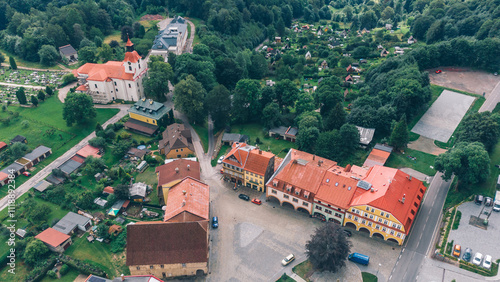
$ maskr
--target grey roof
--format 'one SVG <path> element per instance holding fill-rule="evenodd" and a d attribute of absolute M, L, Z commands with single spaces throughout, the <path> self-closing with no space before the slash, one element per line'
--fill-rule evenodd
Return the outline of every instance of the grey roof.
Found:
<path fill-rule="evenodd" d="M 71 159 L 69 159 L 60 166 L 58 168 L 62 171 L 67 174 L 70 174 L 77 170 L 79 167 L 83 165 L 83 164 L 78 162 Z"/>
<path fill-rule="evenodd" d="M 122 217 L 118 217 L 117 219 L 116 217 L 116 222 L 120 224 L 123 224 L 125 221 L 126 220 Z"/>
<path fill-rule="evenodd" d="M 10 140 L 11 143 L 20 142 L 24 142 L 26 139 L 26 137 L 19 135 L 15 136 L 12 140 Z"/>
<path fill-rule="evenodd" d="M 40 192 L 41 192 L 45 191 L 48 187 L 52 185 L 51 183 L 45 180 L 43 180 L 39 182 L 34 186 L 33 187 L 33 188 Z"/>
<path fill-rule="evenodd" d="M 287 133 L 285 134 L 289 135 L 296 136 L 298 132 L 298 129 L 295 127 L 290 127 Z"/>
<path fill-rule="evenodd" d="M 146 196 L 147 186 L 147 184 L 141 182 L 132 184 L 129 190 L 131 198 L 132 197 L 137 196 L 144 197 Z"/>
<path fill-rule="evenodd" d="M 374 149 L 376 149 L 391 153 L 393 149 L 393 147 L 384 145 L 377 143 L 374 147 Z"/>
<path fill-rule="evenodd" d="M 13 170 L 15 173 L 19 171 L 23 168 L 23 166 L 17 163 L 13 163 L 7 167 L 0 172 L 3 172 L 7 174 L 11 174 L 11 170 Z"/>
<path fill-rule="evenodd" d="M 59 47 L 59 51 L 65 56 L 76 54 L 77 54 L 77 52 L 72 46 L 68 44 L 68 45 L 63 46 Z"/>
<path fill-rule="evenodd" d="M 107 200 L 102 199 L 102 198 L 99 197 L 95 199 L 94 202 L 97 205 L 103 207 L 107 204 Z"/>
<path fill-rule="evenodd" d="M 240 134 L 234 133 L 224 133 L 224 134 L 222 138 L 222 142 L 245 142 L 248 140 L 248 136 Z"/>
<path fill-rule="evenodd" d="M 161 103 L 153 101 L 154 100 L 148 99 L 141 99 L 132 106 L 128 111 L 128 112 L 133 113 L 153 119 L 158 120 L 164 116 L 169 110 L 166 106 Z"/>
<path fill-rule="evenodd" d="M 156 37 L 153 43 L 152 50 L 167 50 L 171 46 L 177 46 L 177 39 L 180 34 L 186 34 L 187 30 L 187 25 L 184 19 L 180 17 L 176 16 L 171 22 L 171 23 L 167 25 L 165 29 L 160 31 Z"/>
<path fill-rule="evenodd" d="M 64 179 L 60 178 L 59 178 L 55 176 L 52 173 L 45 179 L 49 182 L 55 185 L 56 185 L 60 184 L 64 182 Z"/>
<path fill-rule="evenodd" d="M 116 209 L 121 209 L 123 205 L 125 202 L 125 200 L 118 200 L 112 205 L 111 209 L 115 208 Z"/>
<path fill-rule="evenodd" d="M 288 127 L 280 126 L 276 128 L 274 128 L 269 130 L 269 132 L 274 133 L 281 135 L 284 135 L 288 129 Z"/>
<path fill-rule="evenodd" d="M 41 145 L 36 148 L 30 153 L 25 155 L 24 158 L 29 160 L 32 161 L 36 159 L 49 152 L 51 152 L 51 148 Z"/>
<path fill-rule="evenodd" d="M 360 136 L 360 143 L 364 145 L 368 145 L 372 140 L 374 135 L 375 129 L 373 128 L 366 128 L 358 126 L 356 126 L 359 132 Z"/>
<path fill-rule="evenodd" d="M 90 221 L 90 219 L 86 217 L 72 212 L 68 212 L 68 214 L 61 219 L 53 228 L 65 234 L 69 234 L 73 230 L 79 225 L 83 226 Z"/>

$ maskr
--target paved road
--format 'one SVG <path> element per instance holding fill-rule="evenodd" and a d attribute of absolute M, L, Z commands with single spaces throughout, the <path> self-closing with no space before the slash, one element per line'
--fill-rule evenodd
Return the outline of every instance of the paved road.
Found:
<path fill-rule="evenodd" d="M 18 69 L 27 70 L 38 71 L 42 71 L 59 72 L 67 72 L 72 70 L 66 69 L 46 69 L 32 68 L 17 66 Z M 8 63 L 2 63 L 1 66 L 4 67 L 10 68 L 10 64 Z"/>
<path fill-rule="evenodd" d="M 94 131 L 90 134 L 73 147 L 51 163 L 34 175 L 31 178 L 16 189 L 16 198 L 18 198 L 28 191 L 37 183 L 42 180 L 49 175 L 52 171 L 54 169 L 69 159 L 79 150 L 88 144 L 88 141 L 96 136 Z M 114 123 L 121 119 L 121 118 L 127 114 L 127 110 L 129 106 L 124 107 L 124 105 L 113 105 L 111 106 L 96 106 L 96 108 L 119 108 L 120 112 L 104 123 L 102 127 L 106 127 L 109 124 Z M 7 207 L 9 198 L 5 197 L 0 200 L 0 211 Z"/>
<path fill-rule="evenodd" d="M 44 86 L 39 86 L 27 85 L 17 84 L 2 82 L 0 82 L 0 85 L 4 86 L 13 87 L 17 87 L 32 88 L 38 90 L 47 88 Z"/>
<path fill-rule="evenodd" d="M 187 23 L 191 26 L 190 36 L 186 41 L 183 51 L 183 53 L 192 53 L 192 45 L 194 40 L 195 34 L 195 25 L 190 21 L 186 19 Z"/>
<path fill-rule="evenodd" d="M 432 182 L 427 192 L 409 236 L 406 240 L 398 260 L 389 277 L 389 281 L 415 281 L 418 277 L 420 268 L 434 241 L 436 233 L 438 230 L 440 219 L 441 221 L 442 210 L 447 193 L 451 184 L 451 181 L 446 182 L 441 178 L 442 174 L 438 172 L 434 177 Z"/>
<path fill-rule="evenodd" d="M 66 99 L 67 94 L 71 88 L 77 85 L 77 82 L 73 82 L 58 90 L 58 97 L 61 102 L 64 103 L 65 97 Z"/>
<path fill-rule="evenodd" d="M 492 91 L 492 92 L 488 94 L 488 96 L 486 100 L 483 104 L 479 110 L 479 112 L 489 111 L 493 111 L 493 110 L 500 101 L 500 82 L 499 82 Z"/>

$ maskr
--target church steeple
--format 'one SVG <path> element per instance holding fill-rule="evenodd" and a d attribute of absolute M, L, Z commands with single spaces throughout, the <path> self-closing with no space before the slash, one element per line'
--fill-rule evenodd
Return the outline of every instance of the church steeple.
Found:
<path fill-rule="evenodd" d="M 127 35 L 127 40 L 128 38 L 126 45 L 126 52 L 133 52 L 134 50 L 134 46 L 133 48 L 134 44 L 130 41 L 130 39 Z"/>

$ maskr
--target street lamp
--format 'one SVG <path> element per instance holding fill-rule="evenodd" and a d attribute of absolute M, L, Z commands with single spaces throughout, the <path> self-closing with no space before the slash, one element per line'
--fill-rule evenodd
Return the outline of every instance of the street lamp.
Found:
<path fill-rule="evenodd" d="M 378 275 L 380 267 L 381 267 L 381 263 L 378 264 L 377 274 L 376 275 L 376 276 L 378 280 Z"/>

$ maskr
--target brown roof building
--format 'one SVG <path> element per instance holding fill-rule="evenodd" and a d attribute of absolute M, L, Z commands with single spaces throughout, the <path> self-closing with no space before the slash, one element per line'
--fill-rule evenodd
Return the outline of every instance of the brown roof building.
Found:
<path fill-rule="evenodd" d="M 191 131 L 185 128 L 183 124 L 174 123 L 174 124 L 169 125 L 162 135 L 163 139 L 159 143 L 159 149 L 161 154 L 165 154 L 167 159 L 176 158 L 184 158 L 190 155 L 194 155 L 194 147 L 192 141 L 191 135 Z"/>
<path fill-rule="evenodd" d="M 71 244 L 72 243 L 71 238 L 69 235 L 63 233 L 56 230 L 52 228 L 49 228 L 38 234 L 35 238 L 38 239 L 47 245 L 50 250 L 55 252 L 59 252 L 61 253 L 68 248 Z"/>
<path fill-rule="evenodd" d="M 153 275 L 164 278 L 169 277 L 202 275 L 207 273 L 208 269 L 208 221 L 199 221 L 195 222 L 175 222 L 171 223 L 155 222 L 142 222 L 132 225 L 127 225 L 127 245 L 126 264 L 129 268 L 132 275 Z"/>
<path fill-rule="evenodd" d="M 158 196 L 161 204 L 164 203 L 168 196 L 169 189 L 187 177 L 190 177 L 197 180 L 200 180 L 200 166 L 199 162 L 183 159 L 179 159 L 157 167 L 155 171 L 157 175 L 158 181 Z"/>
<path fill-rule="evenodd" d="M 209 186 L 200 181 L 187 176 L 186 178 L 171 188 L 170 189 L 166 203 L 166 207 L 164 219 L 165 222 L 182 222 L 201 221 L 209 219 L 209 204 L 210 200 L 209 193 Z"/>

